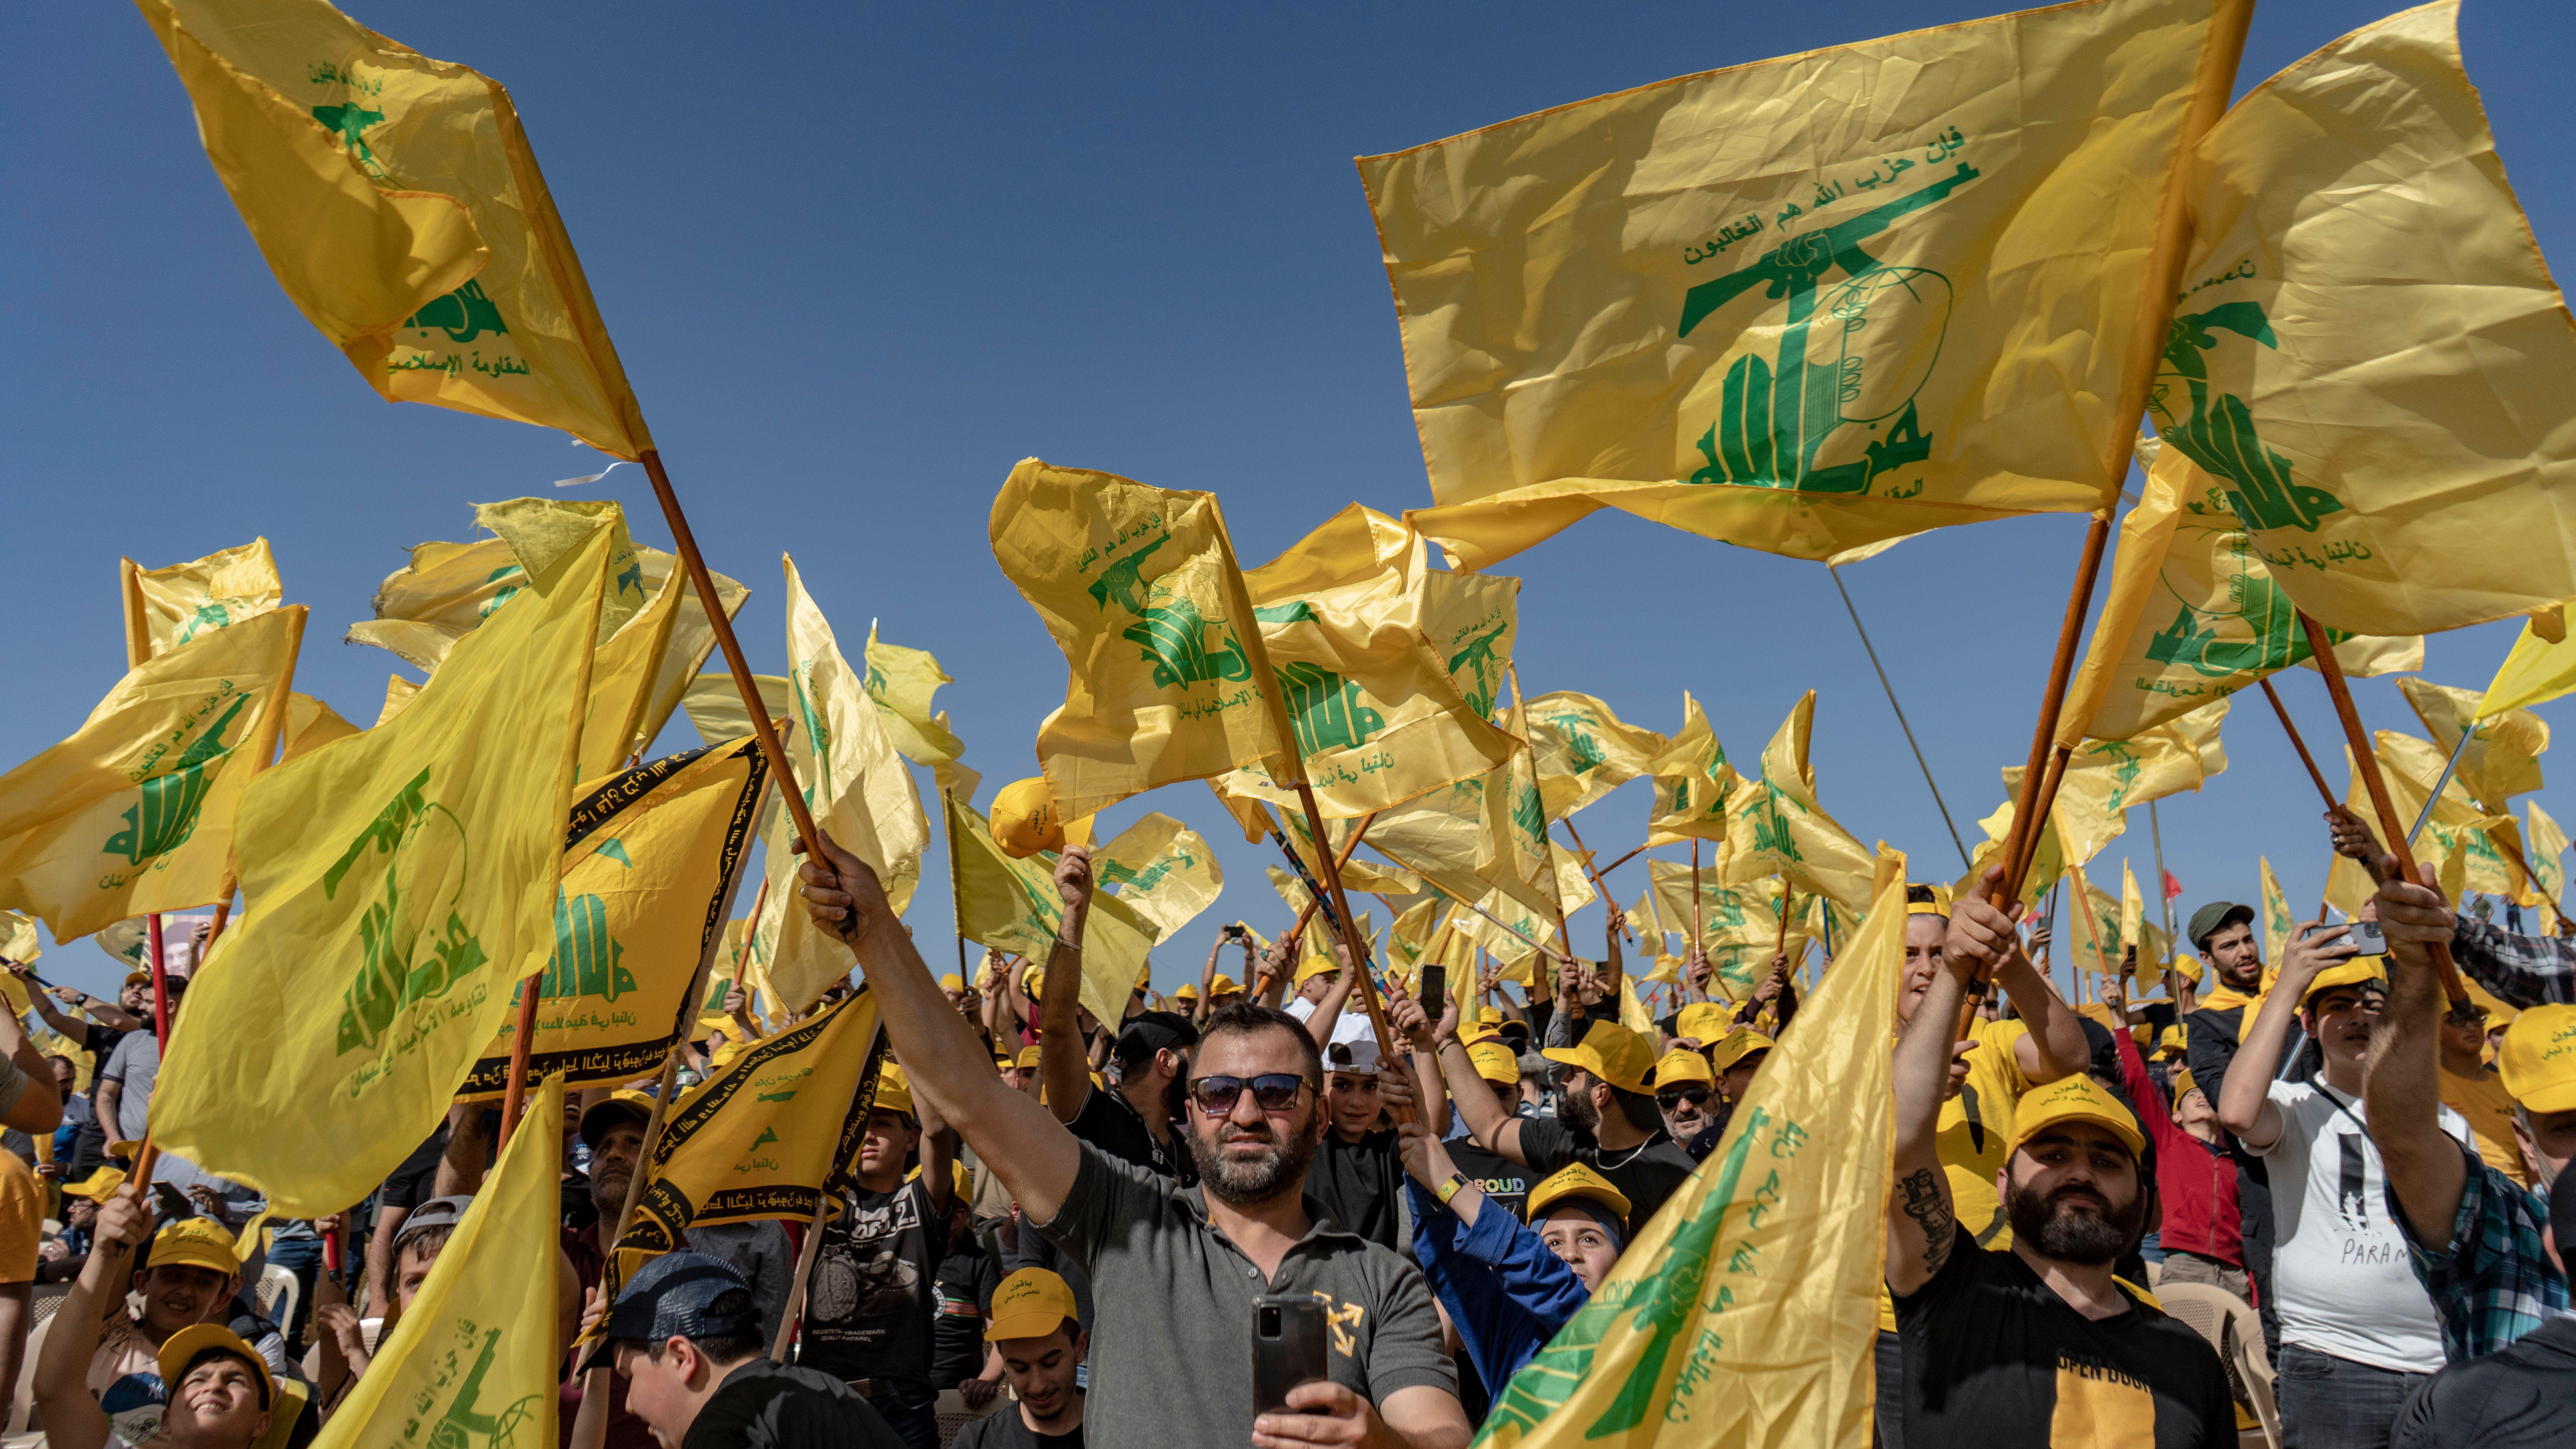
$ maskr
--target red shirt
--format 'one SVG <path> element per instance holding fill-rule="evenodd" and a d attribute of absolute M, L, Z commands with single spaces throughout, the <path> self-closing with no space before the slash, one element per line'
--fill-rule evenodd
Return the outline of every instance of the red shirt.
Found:
<path fill-rule="evenodd" d="M 660 1449 L 648 1425 L 626 1407 L 628 1380 L 612 1370 L 609 1379 L 612 1399 L 602 1449 Z M 607 1259 L 596 1244 L 596 1224 L 577 1230 L 565 1227 L 561 1234 L 562 1247 L 573 1266 L 584 1293 L 602 1286 Z M 570 1449 L 575 1419 L 583 1398 L 583 1375 L 568 1375 L 558 1386 L 559 1449 Z"/>
<path fill-rule="evenodd" d="M 2163 1090 L 2152 1080 L 2129 1030 L 2114 1030 L 2124 1086 L 2157 1150 L 2157 1188 L 2163 1208 L 2159 1242 L 2166 1252 L 2185 1251 L 2240 1269 L 2244 1268 L 2236 1164 L 2218 1145 L 2201 1141 L 2174 1123 Z"/>

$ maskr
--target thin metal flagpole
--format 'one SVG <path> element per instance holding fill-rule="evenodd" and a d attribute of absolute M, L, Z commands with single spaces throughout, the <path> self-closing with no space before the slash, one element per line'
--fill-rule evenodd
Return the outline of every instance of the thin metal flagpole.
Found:
<path fill-rule="evenodd" d="M 1827 567 L 1896 717 L 1952 838 L 1964 866 L 1972 866 L 1972 861 L 1915 737 L 1846 587 L 1840 578 L 1838 569 L 1829 563 Z"/>

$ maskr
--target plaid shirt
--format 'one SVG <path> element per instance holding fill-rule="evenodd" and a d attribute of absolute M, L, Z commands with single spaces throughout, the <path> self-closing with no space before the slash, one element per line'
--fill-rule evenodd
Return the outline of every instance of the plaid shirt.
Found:
<path fill-rule="evenodd" d="M 2495 997 L 2518 1009 L 2544 1004 L 2576 1004 L 2576 938 L 2512 934 L 2490 923 L 2459 915 L 2455 920 L 2453 951 L 2459 967 Z"/>
<path fill-rule="evenodd" d="M 2413 1269 L 2437 1308 L 2447 1361 L 2455 1364 L 2504 1348 L 2569 1307 L 2568 1281 L 2543 1246 L 2542 1234 L 2549 1221 L 2548 1202 L 2482 1162 L 2474 1150 L 2463 1148 L 2467 1171 L 2447 1251 L 2431 1252 L 2420 1243 L 2397 1200 L 2393 1181 L 2386 1191 L 2390 1213 L 2406 1238 Z"/>

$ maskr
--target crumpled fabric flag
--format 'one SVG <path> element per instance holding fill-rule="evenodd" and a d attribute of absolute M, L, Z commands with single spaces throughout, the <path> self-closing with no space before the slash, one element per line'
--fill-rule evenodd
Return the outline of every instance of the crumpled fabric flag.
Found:
<path fill-rule="evenodd" d="M 2141 994 L 2156 988 L 2162 980 L 2162 966 L 2170 954 L 2170 943 L 2163 930 L 2148 920 L 2143 896 L 2131 864 L 2124 859 L 2122 865 L 2122 889 L 2120 901 L 2120 940 L 2123 948 L 2134 948 L 2136 991 Z"/>
<path fill-rule="evenodd" d="M 1696 700 L 1685 690 L 1683 727 L 1647 766 L 1654 783 L 1655 796 L 1646 844 L 1651 847 L 1693 838 L 1723 843 L 1727 835 L 1726 803 L 1741 782 Z"/>
<path fill-rule="evenodd" d="M 730 673 L 710 672 L 698 675 L 683 695 L 682 704 L 692 724 L 704 743 L 713 744 L 740 737 L 752 731 L 750 717 Z M 793 718 L 796 712 L 794 688 L 783 675 L 754 675 L 764 709 L 774 721 Z"/>
<path fill-rule="evenodd" d="M 1426 543 L 1393 519 L 1354 503 L 1270 563 L 1244 573 L 1244 584 L 1322 815 L 1329 819 L 1369 815 L 1463 779 L 1486 775 L 1520 747 L 1493 724 L 1489 676 L 1499 678 L 1509 666 L 1507 644 L 1516 616 L 1516 579 L 1457 575 L 1428 568 Z M 1247 768 L 1221 778 L 1219 792 L 1262 800 L 1285 813 L 1303 814 L 1296 793 Z"/>
<path fill-rule="evenodd" d="M 2475 709 L 2476 717 L 2482 719 L 2513 709 L 2557 699 L 2576 688 L 2576 640 L 2572 640 L 2567 625 L 2568 604 L 2558 604 L 2533 613 Z"/>
<path fill-rule="evenodd" d="M 1221 866 L 1203 836 L 1172 818 L 1153 811 L 1092 853 L 1096 884 L 1110 892 L 1156 930 L 1158 939 L 1167 939 L 1214 903 L 1224 886 Z"/>
<path fill-rule="evenodd" d="M 1269 686 L 1260 633 L 1214 494 L 1157 489 L 1106 473 L 1060 468 L 1029 458 L 1016 466 L 995 499 L 988 526 L 992 547 L 1004 573 L 1041 617 L 1070 666 L 1065 703 L 1040 725 L 1036 751 L 1066 819 L 1082 818 L 1143 790 L 1261 764 L 1278 770 L 1294 736 Z"/>
<path fill-rule="evenodd" d="M 690 994 L 701 963 L 718 950 L 725 912 L 748 862 L 756 807 L 769 786 L 766 764 L 754 741 L 740 740 L 654 761 L 588 786 L 572 808 L 554 911 L 554 949 L 544 972 L 518 983 L 541 993 L 528 1069 L 532 1075 L 563 1073 L 572 1087 L 621 1084 L 656 1072 L 704 1003 Z M 507 1022 L 456 1092 L 461 1101 L 503 1094 L 517 1029 L 515 1004 Z"/>
<path fill-rule="evenodd" d="M 543 967 L 553 950 L 553 909 L 610 540 L 605 527 L 462 641 L 412 705 L 393 721 L 261 774 L 240 808 L 237 850 L 245 908 L 188 995 L 186 1029 L 175 1034 L 150 1109 L 156 1140 L 209 1172 L 258 1188 L 282 1217 L 335 1213 L 369 1193 L 446 1115 L 455 1089 L 509 1016 L 514 983 Z"/>
<path fill-rule="evenodd" d="M 553 1076 L 531 1085 L 525 1116 L 461 1218 L 411 1304 L 387 1330 L 374 1358 L 313 1441 L 316 1449 L 392 1446 L 417 1449 L 474 1443 L 522 1448 L 553 1443 L 558 1432 L 558 1290 L 560 1181 L 563 1158 L 564 1082 Z"/>
<path fill-rule="evenodd" d="M 2119 490 L 2131 420 L 2117 416 L 2155 224 L 2209 27 L 2209 3 L 2089 0 L 1809 52 L 1641 86 L 1359 163 L 1386 260 L 1434 506 L 1411 517 L 1463 567 L 1485 568 L 1605 506 L 1735 544 L 1812 560 L 1945 525 L 2106 506 Z"/>
<path fill-rule="evenodd" d="M 1476 1443 L 1481 1446 L 1613 1446 L 1867 1445 L 1871 1437 L 1874 1329 L 1884 1266 L 1894 1107 L 1891 1051 L 1905 917 L 1903 860 L 1898 856 L 1863 925 L 1778 1041 L 1709 1159 L 1635 1235 L 1606 1282 L 1553 1340 L 1499 1390 Z"/>
<path fill-rule="evenodd" d="M 2052 808 L 2048 828 L 2041 833 L 2019 896 L 2027 914 L 2039 911 L 2049 890 L 2066 872 L 2074 856 L 2066 841 L 2067 827 L 2063 817 Z M 1995 811 L 1978 822 L 1985 839 L 1972 849 L 1970 868 L 1952 886 L 1953 899 L 1973 889 L 1987 866 L 1996 862 L 2012 829 L 2017 812 L 2016 798 L 2009 793 Z"/>
<path fill-rule="evenodd" d="M 0 911 L 0 957 L 24 965 L 34 963 L 42 954 L 40 937 L 34 918 L 11 911 Z"/>
<path fill-rule="evenodd" d="M 1550 820 L 1568 817 L 1633 779 L 1644 776 L 1672 743 L 1664 735 L 1622 722 L 1608 704 L 1595 697 L 1571 691 L 1556 691 L 1528 700 L 1525 711 L 1530 745 L 1535 754 L 1542 797 Z"/>
<path fill-rule="evenodd" d="M 2541 906 L 2554 910 L 2567 888 L 2563 857 L 2570 842 L 2563 828 L 2533 800 L 2525 806 L 2525 861 L 2528 868 L 2528 889 L 2517 903 L 2526 906 Z"/>
<path fill-rule="evenodd" d="M 613 1254 L 604 1294 L 609 1296 L 650 1258 L 666 1251 L 692 1226 L 774 1219 L 810 1220 L 828 1195 L 835 1199 L 851 1179 L 868 1113 L 884 1070 L 891 1064 L 876 998 L 863 982 L 853 995 L 748 1048 L 674 1102 L 647 1160 L 637 1214 Z"/>
<path fill-rule="evenodd" d="M 1740 1000 L 1750 995 L 1769 969 L 1773 954 L 1786 950 L 1794 958 L 1807 937 L 1793 918 L 1784 948 L 1779 929 L 1784 884 L 1777 875 L 1731 884 L 1722 881 L 1719 872 L 1704 868 L 1700 873 L 1699 898 L 1700 943 L 1713 967 L 1713 980 L 1727 1000 Z M 1686 862 L 1650 861 L 1650 881 L 1662 925 L 1688 942 L 1692 919 L 1692 871 Z"/>
<path fill-rule="evenodd" d="M 1725 879 L 1738 884 L 1776 873 L 1801 889 L 1822 893 L 1854 913 L 1868 909 L 1874 856 L 1818 805 L 1808 749 L 1816 693 L 1811 689 L 1802 696 L 1764 751 L 1762 776 L 1739 786 L 1740 797 L 1729 807 Z"/>
<path fill-rule="evenodd" d="M 420 669 L 434 674 L 455 642 L 525 586 L 528 577 L 506 540 L 495 538 L 470 543 L 428 542 L 411 547 L 409 564 L 384 578 L 373 599 L 374 618 L 350 625 L 345 639 L 387 649 Z"/>
<path fill-rule="evenodd" d="M 2261 899 L 2260 923 L 2264 947 L 2264 960 L 2270 970 L 2276 970 L 2286 958 L 2285 954 L 2299 918 L 2292 910 L 2267 857 L 2258 857 Z"/>
<path fill-rule="evenodd" d="M 945 806 L 958 934 L 993 949 L 1044 963 L 1061 929 L 1064 907 L 1053 880 L 1057 854 L 1045 851 L 1015 860 L 994 841 L 986 822 L 950 798 Z M 1135 980 L 1144 969 L 1158 933 L 1152 924 L 1120 898 L 1103 892 L 1093 895 L 1085 917 L 1080 1004 L 1099 1022 L 1120 1023 Z"/>
<path fill-rule="evenodd" d="M 2438 685 L 2417 677 L 2397 680 L 2399 690 L 2446 759 L 2460 743 L 2464 728 L 2476 731 L 2458 758 L 2455 777 L 2489 814 L 2510 814 L 2509 797 L 2541 790 L 2544 783 L 2538 757 L 2547 750 L 2551 736 L 2546 722 L 2528 709 L 2514 708 L 2481 717 L 2478 692 Z"/>
<path fill-rule="evenodd" d="M 2056 742 L 2071 746 L 2086 736 L 2119 740 L 2217 703 L 2294 663 L 2314 669 L 2309 641 L 2271 567 L 2226 501 L 2224 485 L 2178 448 L 2141 438 L 2138 453 L 2148 475 L 2139 502 L 2123 519 L 2110 582 L 2084 661 L 2071 684 Z M 2348 676 L 2360 677 L 2422 668 L 2422 638 L 2358 636 L 2329 629 L 2338 663 Z"/>
<path fill-rule="evenodd" d="M 785 580 L 792 727 L 784 741 L 796 781 L 819 828 L 874 870 L 896 915 L 905 911 L 919 882 L 929 832 L 914 778 L 888 740 L 876 705 L 866 696 L 861 675 L 841 655 L 829 622 L 808 594 L 792 557 L 781 556 Z M 796 831 L 783 808 L 765 818 L 764 859 L 769 898 L 759 927 L 766 959 L 765 981 L 777 1009 L 799 1013 L 856 964 L 849 944 L 813 924 L 795 876 L 802 859 L 790 849 Z"/>
<path fill-rule="evenodd" d="M 0 776 L 0 904 L 40 915 L 59 941 L 88 935 L 126 916 L 213 903 L 221 893 L 245 790 L 281 729 L 306 612 L 294 605 L 199 635 L 129 670 L 73 735 Z"/>
<path fill-rule="evenodd" d="M 2190 175 L 2195 237 L 2151 412 L 2160 435 L 2216 477 L 2279 588 L 2322 625 L 2377 636 L 2422 634 L 2523 613 L 2576 594 L 2576 392 L 2576 328 L 2504 173 L 2481 101 L 2461 66 L 2455 3 L 2412 8 L 2342 37 L 2251 89 L 2198 145 Z"/>
<path fill-rule="evenodd" d="M 293 760 L 323 746 L 359 733 L 358 728 L 341 717 L 324 701 L 299 693 L 290 693 L 280 764 Z"/>
<path fill-rule="evenodd" d="M 2442 870 L 2463 872 L 2466 890 L 2511 897 L 2520 894 L 2525 885 L 2517 823 L 2508 809 L 2487 809 L 2456 774 L 2442 786 L 2441 797 L 2419 840 L 2431 846 L 2418 852 L 2443 862 Z M 2441 776 L 2447 753 L 2429 741 L 2384 729 L 2375 733 L 2376 754 L 2402 824 L 2411 827 Z M 2362 819 L 2375 818 L 2365 809 Z"/>
<path fill-rule="evenodd" d="M 954 766 L 963 754 L 963 743 L 947 725 L 946 713 L 935 711 L 932 702 L 940 685 L 953 682 L 930 652 L 881 642 L 876 621 L 872 620 L 864 652 L 867 695 L 876 705 L 889 740 L 900 756 L 919 766 Z"/>
<path fill-rule="evenodd" d="M 2125 832 L 2125 811 L 2183 791 L 2199 791 L 2205 779 L 2200 753 L 2189 739 L 2170 727 L 2160 725 L 2121 739 L 2086 739 L 2070 754 L 2051 813 L 2069 864 L 2088 863 L 2102 848 Z M 2000 771 L 2007 794 L 2017 799 L 2024 766 L 2009 766 Z"/>
<path fill-rule="evenodd" d="M 236 624 L 281 606 L 283 587 L 267 538 L 258 536 L 253 542 L 185 563 L 146 570 L 124 559 L 124 599 L 129 663 L 137 663 L 196 638 L 205 631 Z"/>
<path fill-rule="evenodd" d="M 561 429 L 602 452 L 631 461 L 653 445 L 506 89 L 468 67 L 432 59 L 356 23 L 322 0 L 136 0 L 187 88 L 210 160 L 288 297 L 382 396 Z"/>

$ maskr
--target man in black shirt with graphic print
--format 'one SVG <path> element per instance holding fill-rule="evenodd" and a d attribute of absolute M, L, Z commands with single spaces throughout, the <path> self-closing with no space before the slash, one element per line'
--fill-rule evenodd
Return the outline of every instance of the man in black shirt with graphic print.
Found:
<path fill-rule="evenodd" d="M 949 1206 L 953 1196 L 952 1147 L 936 1114 L 916 1111 L 915 1097 L 891 1063 L 880 1081 L 864 1131 L 855 1186 L 824 1231 L 810 1280 L 799 1363 L 851 1382 L 911 1449 L 937 1449 L 936 1391 L 931 1379 L 936 1271 L 946 1255 Z M 907 1157 L 919 1148 L 919 1175 L 906 1178 Z"/>
<path fill-rule="evenodd" d="M 1959 1010 L 1971 975 L 2005 963 L 2020 946 L 2012 922 L 1983 899 L 2000 869 L 1994 868 L 1953 909 L 1941 964 L 1912 1016 L 1895 1055 L 1896 1134 L 1886 1270 L 1903 1353 L 1902 1441 L 1908 1449 L 1994 1449 L 2061 1442 L 2115 1425 L 2143 1427 L 2155 1449 L 2222 1449 L 2238 1439 L 2225 1371 L 2205 1339 L 2118 1285 L 2111 1266 L 2147 1232 L 2155 1200 L 2140 1167 L 2145 1142 L 2135 1117 L 2088 1076 L 2079 1073 L 2038 1088 L 2020 1100 L 1998 1187 L 2014 1234 L 2010 1251 L 1985 1250 L 1959 1232 L 1936 1140 Z"/>

